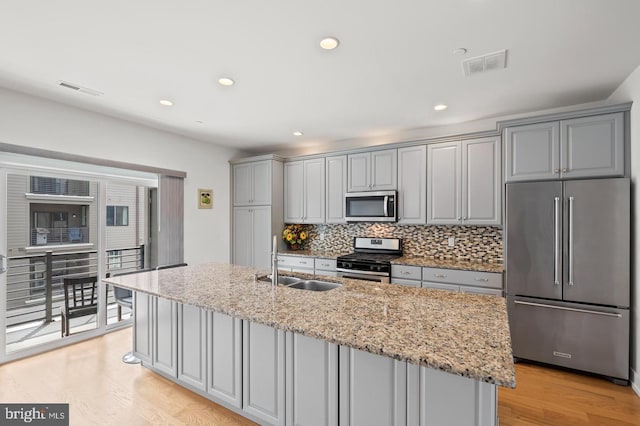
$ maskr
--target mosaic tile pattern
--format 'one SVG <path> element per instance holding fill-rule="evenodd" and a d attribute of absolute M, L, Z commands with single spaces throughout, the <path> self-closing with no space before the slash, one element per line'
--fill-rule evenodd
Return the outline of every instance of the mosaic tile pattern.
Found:
<path fill-rule="evenodd" d="M 304 248 L 314 252 L 352 252 L 354 237 L 372 237 L 403 238 L 404 254 L 408 256 L 412 256 L 446 260 L 461 260 L 477 262 L 503 263 L 503 244 L 502 229 L 498 227 L 482 226 L 436 226 L 402 225 L 379 223 L 359 223 L 355 224 L 333 224 L 307 225 L 308 229 L 309 239 Z M 448 237 L 455 237 L 455 247 L 448 247 Z M 324 239 L 319 238 L 324 233 Z"/>

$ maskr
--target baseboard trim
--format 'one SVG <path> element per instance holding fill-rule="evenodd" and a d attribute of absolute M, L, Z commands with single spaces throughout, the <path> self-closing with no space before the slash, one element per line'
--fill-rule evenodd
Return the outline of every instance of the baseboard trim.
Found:
<path fill-rule="evenodd" d="M 631 386 L 634 392 L 640 397 L 640 383 L 637 382 L 640 378 L 640 377 L 635 371 L 632 367 L 630 370 L 631 374 Z"/>

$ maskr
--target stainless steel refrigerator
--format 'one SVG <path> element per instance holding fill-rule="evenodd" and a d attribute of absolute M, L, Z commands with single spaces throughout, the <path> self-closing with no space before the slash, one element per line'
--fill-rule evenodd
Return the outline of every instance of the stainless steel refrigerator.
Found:
<path fill-rule="evenodd" d="M 619 383 L 628 383 L 629 376 L 630 278 L 630 183 L 628 178 L 555 181 L 506 184 L 506 284 L 508 309 L 514 357 L 552 364 L 607 376 Z"/>

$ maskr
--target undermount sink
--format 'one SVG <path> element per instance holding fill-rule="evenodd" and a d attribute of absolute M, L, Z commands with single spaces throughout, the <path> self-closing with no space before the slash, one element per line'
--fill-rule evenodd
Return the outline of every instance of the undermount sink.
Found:
<path fill-rule="evenodd" d="M 288 288 L 302 289 L 312 291 L 327 291 L 341 286 L 341 284 L 337 283 L 323 281 L 313 280 L 302 280 L 295 283 L 287 285 Z"/>
<path fill-rule="evenodd" d="M 300 278 L 287 276 L 279 276 L 278 279 L 278 284 L 281 285 L 288 285 L 300 282 L 301 280 Z"/>
<path fill-rule="evenodd" d="M 278 276 L 278 284 L 286 287 L 311 291 L 327 291 L 341 286 L 340 283 L 316 280 L 306 280 L 301 278 L 289 276 Z M 269 282 L 271 281 L 271 275 L 258 277 L 258 280 Z"/>

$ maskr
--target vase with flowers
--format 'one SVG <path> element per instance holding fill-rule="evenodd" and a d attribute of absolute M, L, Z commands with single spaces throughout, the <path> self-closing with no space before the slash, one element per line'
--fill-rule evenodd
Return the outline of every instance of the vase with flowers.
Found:
<path fill-rule="evenodd" d="M 308 237 L 308 233 L 303 225 L 295 224 L 290 224 L 285 227 L 282 234 L 283 239 L 291 250 L 297 250 L 301 249 L 304 243 Z"/>

